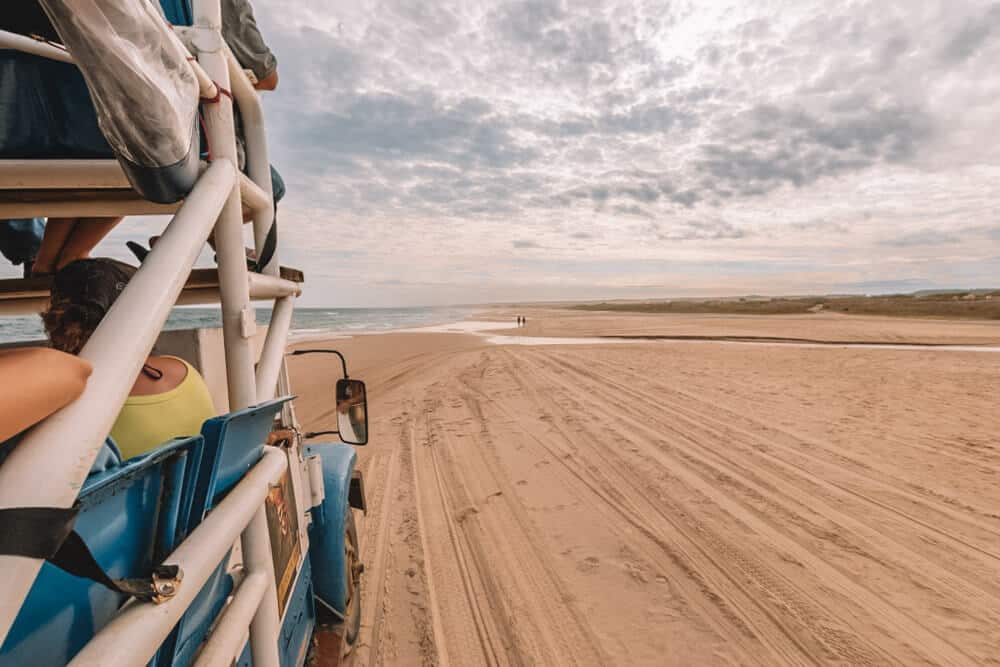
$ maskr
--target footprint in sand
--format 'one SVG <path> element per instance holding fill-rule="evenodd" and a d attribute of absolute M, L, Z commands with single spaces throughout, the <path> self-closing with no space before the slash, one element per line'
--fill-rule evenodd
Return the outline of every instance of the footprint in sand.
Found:
<path fill-rule="evenodd" d="M 455 515 L 455 521 L 458 523 L 462 523 L 471 516 L 478 514 L 479 510 L 475 506 L 469 505 L 457 511 Z"/>
<path fill-rule="evenodd" d="M 578 569 L 583 572 L 591 572 L 597 569 L 600 565 L 600 561 L 597 557 L 591 556 L 580 561 L 577 565 Z"/>
<path fill-rule="evenodd" d="M 626 571 L 631 578 L 640 583 L 645 584 L 649 583 L 649 576 L 642 567 L 636 563 L 626 562 L 623 564 Z"/>

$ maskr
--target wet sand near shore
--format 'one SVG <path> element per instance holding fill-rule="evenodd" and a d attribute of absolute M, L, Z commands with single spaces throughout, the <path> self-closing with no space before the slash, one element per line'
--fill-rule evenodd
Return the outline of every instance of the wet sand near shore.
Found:
<path fill-rule="evenodd" d="M 607 313 L 561 309 L 528 308 L 524 309 L 497 308 L 487 311 L 490 318 L 513 322 L 515 315 L 520 314 L 527 316 L 527 326 L 517 330 L 517 334 L 531 336 L 685 336 L 771 338 L 794 338 L 821 341 L 853 341 L 860 342 L 992 345 L 1000 344 L 1000 322 L 985 320 L 916 319 L 882 316 L 855 316 L 832 313 L 818 313 L 802 315 L 746 315 Z"/>
<path fill-rule="evenodd" d="M 995 406 L 1000 384 L 1000 356 L 975 352 L 636 342 L 618 345 L 528 346 L 491 344 L 482 336 L 441 333 L 396 333 L 328 341 L 348 355 L 351 375 L 368 381 L 372 440 L 360 453 L 370 512 L 360 523 L 365 572 L 361 639 L 352 660 L 355 665 L 620 665 L 996 664 L 1000 651 L 1000 417 Z M 529 326 L 502 334 L 581 336 L 648 332 L 821 337 L 970 344 L 1000 343 L 998 324 L 831 316 L 816 320 L 775 317 L 638 316 L 525 310 Z M 301 420 L 310 430 L 333 425 L 329 403 L 320 398 L 339 375 L 334 359 L 290 358 Z"/>

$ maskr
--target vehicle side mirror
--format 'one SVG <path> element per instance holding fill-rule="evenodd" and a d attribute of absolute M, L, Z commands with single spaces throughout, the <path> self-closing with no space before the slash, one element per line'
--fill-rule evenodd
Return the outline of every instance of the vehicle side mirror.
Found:
<path fill-rule="evenodd" d="M 365 445 L 368 441 L 368 426 L 366 396 L 366 388 L 364 382 L 360 380 L 343 378 L 337 381 L 335 389 L 336 408 L 338 428 L 340 439 L 347 444 L 358 445 Z"/>

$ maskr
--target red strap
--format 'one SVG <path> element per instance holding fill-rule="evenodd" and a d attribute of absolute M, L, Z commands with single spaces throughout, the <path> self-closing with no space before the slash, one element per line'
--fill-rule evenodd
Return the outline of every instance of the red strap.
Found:
<path fill-rule="evenodd" d="M 209 98 L 203 97 L 199 98 L 202 103 L 207 104 L 215 103 L 219 102 L 222 95 L 226 95 L 232 102 L 233 98 L 232 92 L 224 88 L 214 81 L 217 91 L 216 96 Z"/>

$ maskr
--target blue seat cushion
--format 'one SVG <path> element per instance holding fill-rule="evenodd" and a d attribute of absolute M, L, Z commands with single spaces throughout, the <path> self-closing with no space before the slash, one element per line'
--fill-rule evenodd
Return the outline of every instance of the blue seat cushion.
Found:
<path fill-rule="evenodd" d="M 100 566 L 114 578 L 144 576 L 175 547 L 177 529 L 185 499 L 185 479 L 193 476 L 193 459 L 200 452 L 201 436 L 174 440 L 147 454 L 88 477 L 78 499 L 79 511 L 74 528 L 84 540 Z M 0 665 L 65 665 L 87 641 L 112 618 L 125 600 L 125 596 L 92 581 L 71 575 L 45 562 L 0 651 Z"/>

